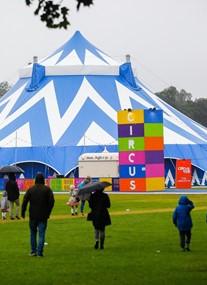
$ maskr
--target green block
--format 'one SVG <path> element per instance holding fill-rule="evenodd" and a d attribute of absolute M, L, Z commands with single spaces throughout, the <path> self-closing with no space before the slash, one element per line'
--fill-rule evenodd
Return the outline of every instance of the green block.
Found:
<path fill-rule="evenodd" d="M 157 123 L 145 123 L 144 126 L 144 136 L 147 137 L 163 137 L 163 124 Z"/>
<path fill-rule="evenodd" d="M 118 141 L 118 147 L 119 151 L 129 151 L 144 150 L 144 137 L 128 137 L 124 138 L 119 138 Z"/>
<path fill-rule="evenodd" d="M 50 182 L 50 186 L 53 191 L 61 191 L 62 189 L 62 179 L 60 178 L 53 178 L 55 179 L 51 179 Z"/>

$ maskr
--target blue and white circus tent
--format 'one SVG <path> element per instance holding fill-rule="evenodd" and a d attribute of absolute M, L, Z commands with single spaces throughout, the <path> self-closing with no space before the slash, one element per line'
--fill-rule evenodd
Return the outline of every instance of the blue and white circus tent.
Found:
<path fill-rule="evenodd" d="M 50 55 L 39 61 L 19 69 L 19 80 L 0 100 L 0 165 L 17 164 L 25 170 L 25 177 L 30 178 L 35 176 L 37 171 L 41 171 L 46 175 L 61 174 L 66 176 L 78 166 L 78 157 L 84 153 L 91 153 L 102 152 L 106 146 L 109 152 L 118 152 L 117 139 L 117 111 L 125 109 L 146 109 L 153 108 L 162 109 L 164 113 L 164 146 L 166 179 L 172 180 L 175 173 L 175 159 L 192 159 L 194 175 L 196 181 L 204 179 L 207 168 L 207 129 L 171 107 L 147 89 L 134 75 L 130 62 L 121 63 L 94 46 L 82 36 L 80 32 L 76 32 L 70 40 Z"/>

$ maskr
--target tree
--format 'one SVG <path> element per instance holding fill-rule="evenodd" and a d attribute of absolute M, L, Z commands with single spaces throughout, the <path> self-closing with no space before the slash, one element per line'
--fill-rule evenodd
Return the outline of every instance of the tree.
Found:
<path fill-rule="evenodd" d="M 194 106 L 194 117 L 195 121 L 197 121 L 201 124 L 207 127 L 207 99 L 203 98 L 198 98 L 200 99 L 195 99 Z"/>
<path fill-rule="evenodd" d="M 172 86 L 160 92 L 156 93 L 156 95 L 171 106 L 200 124 L 206 127 L 207 127 L 207 99 L 199 98 L 201 99 L 195 99 L 195 101 L 192 101 L 192 96 L 189 92 L 188 94 L 184 89 L 181 89 L 179 93 L 179 91 L 174 87 Z"/>
<path fill-rule="evenodd" d="M 167 88 L 160 92 L 156 93 L 156 95 L 169 104 L 175 108 L 179 110 L 182 110 L 182 106 L 187 104 L 186 103 L 189 101 L 191 101 L 192 97 L 191 93 L 187 93 L 184 89 L 181 89 L 180 92 L 174 87 L 172 86 L 168 88 Z"/>
<path fill-rule="evenodd" d="M 9 83 L 5 81 L 4 81 L 0 83 L 0 98 L 6 93 L 8 92 L 11 87 L 11 85 L 9 85 Z"/>
<path fill-rule="evenodd" d="M 38 6 L 35 11 L 34 14 L 40 16 L 40 20 L 46 23 L 47 28 L 54 28 L 52 29 L 58 28 L 62 28 L 67 29 L 68 25 L 70 25 L 70 24 L 67 18 L 69 9 L 67 7 L 63 6 L 62 5 L 63 0 L 59 1 L 57 4 L 53 3 L 54 1 L 43 0 L 39 0 Z M 79 11 L 81 4 L 85 6 L 89 6 L 93 4 L 93 0 L 76 0 L 77 2 L 77 10 Z M 27 6 L 29 6 L 33 4 L 34 0 L 25 0 Z"/>

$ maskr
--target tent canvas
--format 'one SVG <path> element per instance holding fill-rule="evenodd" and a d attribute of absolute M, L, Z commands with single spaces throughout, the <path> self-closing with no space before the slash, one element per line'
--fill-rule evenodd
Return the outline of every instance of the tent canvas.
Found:
<path fill-rule="evenodd" d="M 78 166 L 78 157 L 84 153 L 102 152 L 106 146 L 109 152 L 117 152 L 117 111 L 125 109 L 146 109 L 153 108 L 162 109 L 164 114 L 164 150 L 165 158 L 170 160 L 183 159 L 191 159 L 193 165 L 202 171 L 206 171 L 207 151 L 207 129 L 176 110 L 163 101 L 150 91 L 134 74 L 131 62 L 122 63 L 108 55 L 92 44 L 78 31 L 66 43 L 51 54 L 38 62 L 25 66 L 19 70 L 19 80 L 0 100 L 0 165 L 17 164 L 25 170 L 25 177 L 33 177 L 35 171 L 44 169 L 46 175 L 54 172 L 66 175 Z"/>

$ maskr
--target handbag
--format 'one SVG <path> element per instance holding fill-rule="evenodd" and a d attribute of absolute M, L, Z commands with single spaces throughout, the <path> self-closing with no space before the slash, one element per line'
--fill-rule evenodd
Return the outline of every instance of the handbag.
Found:
<path fill-rule="evenodd" d="M 87 217 L 87 221 L 93 221 L 93 212 L 92 211 L 88 213 Z"/>

